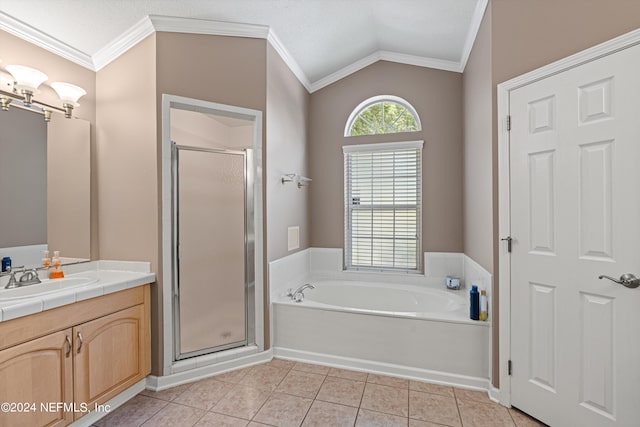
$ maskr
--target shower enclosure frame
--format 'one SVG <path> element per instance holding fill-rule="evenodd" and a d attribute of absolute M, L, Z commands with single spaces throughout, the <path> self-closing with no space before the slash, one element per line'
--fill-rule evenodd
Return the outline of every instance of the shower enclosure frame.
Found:
<path fill-rule="evenodd" d="M 161 160 L 162 222 L 162 313 L 160 317 L 162 321 L 161 336 L 157 338 L 162 342 L 162 375 L 169 375 L 264 351 L 264 274 L 263 255 L 264 251 L 262 151 L 262 111 L 166 94 L 162 94 L 162 156 Z M 176 274 L 174 263 L 174 249 L 173 197 L 171 119 L 171 109 L 176 109 L 247 120 L 253 123 L 253 145 L 247 152 L 248 173 L 253 176 L 253 218 L 248 220 L 252 222 L 254 232 L 253 239 L 252 267 L 254 274 L 253 299 L 248 292 L 248 303 L 253 309 L 253 320 L 250 325 L 247 321 L 247 328 L 254 331 L 255 344 L 242 347 L 236 347 L 214 353 L 198 355 L 182 360 L 178 359 L 176 336 L 174 332 L 175 320 L 174 300 L 176 291 L 173 278 Z"/>
<path fill-rule="evenodd" d="M 254 214 L 254 182 L 252 162 L 252 149 L 238 150 L 221 149 L 182 145 L 172 141 L 172 179 L 173 193 L 172 210 L 173 231 L 172 235 L 173 259 L 173 274 L 172 281 L 174 288 L 174 358 L 178 360 L 249 345 L 255 343 L 255 327 L 248 322 L 255 316 L 253 307 L 251 307 L 248 300 L 251 289 L 255 284 L 254 280 L 255 276 L 254 266 L 250 264 L 255 245 L 255 233 L 253 220 Z M 179 220 L 180 216 L 179 203 L 179 150 L 242 156 L 243 161 L 244 217 L 244 254 L 245 258 L 244 267 L 244 283 L 245 317 L 244 340 L 182 353 L 180 325 L 181 320 L 180 311 L 180 257 L 178 251 L 174 249 L 179 246 Z"/>

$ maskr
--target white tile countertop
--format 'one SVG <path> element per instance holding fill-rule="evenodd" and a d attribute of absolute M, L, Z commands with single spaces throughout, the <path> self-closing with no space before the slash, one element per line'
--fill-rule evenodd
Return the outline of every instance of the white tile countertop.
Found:
<path fill-rule="evenodd" d="M 55 285 L 57 279 L 47 279 L 47 271 L 38 271 L 43 284 L 34 285 L 44 290 L 40 294 L 21 298 L 3 299 L 4 288 L 9 280 L 4 276 L 0 282 L 0 322 L 13 319 L 81 301 L 155 282 L 156 278 L 155 274 L 150 272 L 150 262 L 95 261 L 61 266 L 66 278 L 82 278 L 86 284 L 50 291 L 45 290 L 48 284 Z"/>

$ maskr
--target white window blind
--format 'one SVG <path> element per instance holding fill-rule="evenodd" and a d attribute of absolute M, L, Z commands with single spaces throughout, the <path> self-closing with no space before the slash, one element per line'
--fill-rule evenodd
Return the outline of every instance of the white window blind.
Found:
<path fill-rule="evenodd" d="M 345 162 L 345 266 L 349 269 L 420 270 L 421 237 L 421 165 L 422 141 L 360 145 L 343 147 Z"/>

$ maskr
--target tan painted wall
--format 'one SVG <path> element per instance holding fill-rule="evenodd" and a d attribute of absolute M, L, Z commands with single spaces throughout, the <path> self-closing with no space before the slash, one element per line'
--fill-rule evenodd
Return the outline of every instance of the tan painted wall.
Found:
<path fill-rule="evenodd" d="M 156 35 L 151 35 L 97 73 L 97 118 L 98 124 L 97 143 L 100 255 L 102 259 L 130 260 L 151 262 L 152 271 L 159 275 L 158 194 L 158 162 L 156 124 L 156 82 L 155 75 L 156 51 Z M 155 373 L 160 365 L 162 344 L 160 278 L 158 284 L 151 287 L 152 297 L 152 363 Z"/>
<path fill-rule="evenodd" d="M 268 44 L 267 51 L 267 110 L 266 121 L 268 166 L 266 180 L 268 199 L 267 212 L 269 236 L 267 247 L 268 261 L 274 260 L 289 254 L 287 244 L 287 227 L 292 226 L 300 226 L 300 251 L 309 247 L 309 201 L 310 187 L 299 188 L 293 183 L 282 184 L 281 179 L 282 174 L 296 173 L 309 177 L 308 158 L 308 142 L 307 137 L 309 102 L 310 96 L 274 49 Z"/>
<path fill-rule="evenodd" d="M 14 64 L 25 65 L 38 69 L 46 74 L 49 78 L 47 82 L 40 86 L 36 99 L 55 105 L 61 105 L 59 99 L 53 89 L 49 86 L 51 82 L 60 81 L 71 83 L 80 86 L 88 93 L 79 100 L 80 106 L 74 109 L 74 116 L 89 121 L 91 125 L 91 138 L 89 142 L 91 150 L 91 258 L 96 260 L 99 256 L 98 249 L 98 234 L 97 185 L 95 147 L 96 139 L 96 76 L 94 72 L 48 51 L 5 32 L 0 30 L 0 58 L 2 62 L 0 68 L 4 69 L 5 65 Z M 62 118 L 61 116 L 54 116 L 54 120 Z"/>
<path fill-rule="evenodd" d="M 463 252 L 463 208 L 462 185 L 463 174 L 462 91 L 462 74 L 380 61 L 312 94 L 310 106 L 310 147 L 309 151 L 311 186 L 311 246 L 342 248 L 343 244 L 344 203 L 342 146 L 346 145 L 405 140 L 424 140 L 423 159 L 423 212 L 422 216 L 423 238 L 422 251 Z M 353 109 L 364 100 L 375 95 L 393 95 L 402 97 L 412 104 L 420 115 L 423 131 L 414 133 L 352 137 L 348 138 L 343 137 L 346 122 Z"/>
<path fill-rule="evenodd" d="M 464 253 L 472 258 L 488 271 L 492 271 L 493 267 L 492 162 L 492 107 L 491 40 L 491 5 L 489 5 L 479 30 L 463 76 L 464 122 L 464 238 L 465 242 Z"/>

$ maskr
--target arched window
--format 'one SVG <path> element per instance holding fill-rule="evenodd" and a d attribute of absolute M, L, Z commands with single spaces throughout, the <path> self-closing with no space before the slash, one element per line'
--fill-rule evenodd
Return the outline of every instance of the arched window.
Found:
<path fill-rule="evenodd" d="M 344 136 L 353 136 L 397 133 L 402 132 L 414 132 L 422 130 L 420 120 L 416 111 L 410 103 L 400 97 L 388 95 L 382 95 L 369 98 L 356 107 L 350 115 L 345 128 Z"/>

